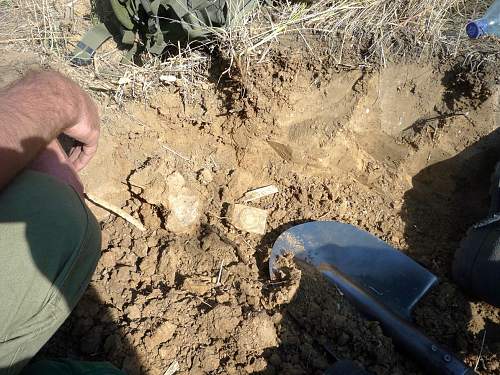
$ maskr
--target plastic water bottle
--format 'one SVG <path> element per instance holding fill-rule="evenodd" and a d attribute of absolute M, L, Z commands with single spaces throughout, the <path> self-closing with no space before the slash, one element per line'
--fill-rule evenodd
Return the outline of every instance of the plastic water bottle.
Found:
<path fill-rule="evenodd" d="M 474 21 L 469 22 L 466 27 L 466 32 L 470 38 L 477 38 L 483 35 L 495 35 L 500 37 L 500 0 L 496 0 L 488 9 L 483 17 Z"/>

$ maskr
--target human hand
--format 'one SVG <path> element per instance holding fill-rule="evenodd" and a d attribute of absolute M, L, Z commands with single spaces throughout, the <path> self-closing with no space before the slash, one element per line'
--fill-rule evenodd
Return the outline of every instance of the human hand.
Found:
<path fill-rule="evenodd" d="M 82 170 L 88 163 L 97 151 L 99 135 L 100 135 L 99 118 L 97 107 L 91 98 L 84 92 L 81 90 L 80 94 L 81 98 L 79 102 L 79 115 L 75 124 L 64 130 L 64 133 L 78 142 L 69 152 L 69 160 L 77 171 Z"/>
<path fill-rule="evenodd" d="M 41 172 L 49 175 L 68 185 L 72 186 L 79 195 L 83 197 L 84 190 L 83 185 L 79 178 L 78 174 L 75 170 L 72 163 L 69 161 L 68 157 L 57 139 L 54 139 L 43 151 L 38 154 L 28 167 L 29 169 Z"/>
<path fill-rule="evenodd" d="M 66 161 L 67 166 L 79 170 L 85 167 L 96 151 L 99 135 L 99 118 L 96 106 L 89 97 L 76 83 L 59 73 L 52 71 L 35 71 L 27 74 L 20 80 L 0 89 L 0 189 L 7 185 L 21 170 L 29 166 L 45 148 L 53 142 L 61 133 L 65 133 L 80 143 L 70 154 L 70 158 Z"/>

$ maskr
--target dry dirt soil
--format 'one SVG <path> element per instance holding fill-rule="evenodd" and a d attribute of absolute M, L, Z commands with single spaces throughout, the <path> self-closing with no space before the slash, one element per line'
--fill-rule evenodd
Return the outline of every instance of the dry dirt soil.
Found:
<path fill-rule="evenodd" d="M 321 374 L 335 358 L 352 359 L 375 374 L 422 374 L 426 373 L 383 334 L 378 324 L 362 318 L 338 291 L 313 272 L 292 269 L 282 281 L 270 281 L 267 261 L 273 243 L 280 233 L 295 224 L 313 220 L 337 220 L 361 227 L 396 247 L 435 273 L 441 281 L 414 311 L 416 324 L 427 334 L 448 347 L 481 374 L 500 374 L 500 310 L 465 296 L 451 280 L 450 271 L 454 252 L 468 227 L 485 216 L 488 206 L 489 176 L 500 155 L 498 66 L 484 65 L 473 72 L 458 59 L 453 62 L 398 62 L 379 69 L 334 64 L 327 51 L 318 47 L 313 57 L 299 41 L 281 45 L 266 61 L 218 79 L 226 64 L 223 60 L 213 62 L 213 79 L 194 97 L 181 96 L 175 84 L 161 88 L 144 101 L 127 101 L 119 107 L 106 93 L 93 92 L 102 113 L 102 136 L 99 152 L 82 176 L 87 192 L 120 207 L 142 221 L 147 229 L 143 233 L 122 219 L 89 203 L 102 225 L 102 256 L 85 297 L 40 355 L 110 361 L 131 375 L 146 374 L 163 375 L 172 362 L 179 362 L 178 374 Z M 277 185 L 279 193 L 248 204 L 269 213 L 265 236 L 237 230 L 228 218 L 228 205 L 240 202 L 245 191 L 270 184 Z M 13 60 L 3 55 L 0 68 L 21 71 L 27 66 L 17 55 Z"/>

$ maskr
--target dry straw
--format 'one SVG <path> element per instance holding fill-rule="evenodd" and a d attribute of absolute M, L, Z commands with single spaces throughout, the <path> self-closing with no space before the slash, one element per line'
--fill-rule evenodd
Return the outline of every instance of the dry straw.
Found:
<path fill-rule="evenodd" d="M 379 62 L 384 65 L 393 55 L 406 56 L 418 59 L 433 56 L 444 57 L 464 54 L 468 63 L 477 66 L 488 59 L 498 58 L 498 42 L 472 44 L 466 39 L 463 31 L 466 21 L 483 11 L 489 1 L 479 0 L 471 4 L 462 0 L 315 0 L 308 2 L 282 0 L 271 5 L 260 3 L 249 12 L 230 12 L 235 14 L 224 28 L 209 28 L 214 37 L 204 45 L 189 45 L 180 49 L 178 53 L 161 59 L 153 56 L 141 56 L 144 63 L 140 66 L 120 63 L 122 52 L 115 49 L 105 49 L 97 54 L 94 63 L 88 67 L 73 68 L 68 66 L 67 57 L 79 37 L 91 25 L 82 21 L 81 16 L 75 16 L 75 1 L 61 4 L 61 0 L 0 0 L 9 3 L 0 7 L 0 43 L 5 44 L 28 41 L 46 56 L 48 61 L 64 63 L 70 75 L 89 88 L 111 92 L 119 103 L 126 97 L 147 98 L 154 88 L 163 84 L 176 85 L 187 100 L 194 98 L 204 84 L 210 65 L 210 55 L 206 51 L 216 48 L 229 62 L 229 68 L 235 64 L 254 64 L 265 60 L 269 52 L 283 35 L 293 33 L 302 36 L 307 46 L 308 35 L 315 34 L 327 41 L 332 55 L 337 63 L 343 63 L 347 51 L 356 51 L 359 63 Z M 231 7 L 239 8 L 238 0 L 228 0 Z M 159 77 L 170 77 L 166 82 Z"/>
<path fill-rule="evenodd" d="M 200 52 L 200 47 L 194 48 L 190 46 L 181 49 L 176 53 L 166 58 L 146 55 L 142 56 L 143 64 L 121 63 L 123 52 L 117 49 L 112 41 L 108 44 L 112 48 L 103 48 L 95 57 L 91 65 L 83 67 L 74 67 L 69 64 L 69 57 L 80 36 L 92 26 L 74 13 L 75 2 L 61 2 L 57 0 L 13 0 L 7 5 L 0 2 L 0 48 L 22 48 L 36 52 L 42 59 L 41 63 L 54 66 L 64 71 L 83 86 L 92 90 L 110 93 L 119 104 L 124 98 L 129 97 L 144 99 L 158 86 L 168 84 L 177 86 L 187 101 L 194 96 L 206 80 L 210 59 L 208 54 Z M 175 78 L 166 82 L 159 79 L 166 76 Z M 22 29 L 18 24 L 21 18 Z"/>

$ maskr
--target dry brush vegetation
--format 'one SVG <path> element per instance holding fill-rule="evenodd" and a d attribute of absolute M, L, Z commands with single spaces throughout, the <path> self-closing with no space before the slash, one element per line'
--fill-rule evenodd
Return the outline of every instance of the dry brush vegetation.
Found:
<path fill-rule="evenodd" d="M 64 65 L 70 75 L 88 88 L 113 93 L 115 100 L 121 102 L 124 96 L 146 98 L 151 89 L 174 79 L 187 99 L 203 86 L 211 61 L 211 54 L 215 49 L 227 62 L 225 73 L 231 73 L 231 68 L 263 62 L 283 35 L 298 34 L 308 46 L 308 38 L 312 35 L 323 39 L 336 64 L 343 64 L 348 50 L 350 60 L 354 50 L 357 64 L 370 65 L 384 65 L 396 56 L 402 58 L 408 57 L 417 60 L 432 57 L 446 58 L 460 55 L 465 57 L 464 61 L 476 67 L 486 60 L 498 57 L 498 43 L 494 41 L 484 41 L 480 43 L 466 43 L 464 28 L 466 21 L 480 14 L 490 2 L 482 0 L 470 2 L 461 0 L 336 0 L 259 2 L 252 11 L 238 15 L 229 20 L 225 28 L 210 28 L 214 38 L 202 43 L 194 43 L 178 48 L 176 52 L 160 58 L 148 55 L 141 56 L 141 64 L 123 64 L 120 59 L 124 52 L 114 47 L 103 49 L 96 54 L 93 64 L 87 67 L 71 67 L 68 63 L 68 56 L 83 33 L 99 20 L 94 5 L 82 11 L 75 0 L 64 2 L 57 0 L 3 0 L 0 4 L 0 43 L 5 46 L 14 45 L 29 49 L 36 49 L 47 61 Z M 238 0 L 234 0 L 231 5 L 239 8 Z M 313 48 L 308 48 L 310 53 L 314 54 Z"/>

